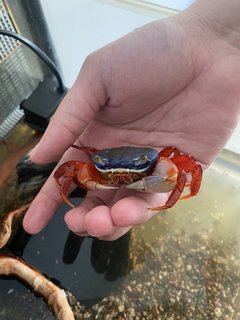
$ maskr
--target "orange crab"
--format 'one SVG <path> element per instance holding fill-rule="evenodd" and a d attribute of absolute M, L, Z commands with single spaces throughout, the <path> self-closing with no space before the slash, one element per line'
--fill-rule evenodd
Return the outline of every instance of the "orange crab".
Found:
<path fill-rule="evenodd" d="M 80 147 L 73 145 L 73 147 L 88 153 L 92 158 L 92 162 L 86 162 L 75 160 L 64 163 L 55 171 L 54 176 L 60 188 L 60 193 L 64 201 L 71 206 L 73 206 L 67 197 L 72 182 L 78 186 L 87 190 L 102 189 L 106 190 L 119 188 L 121 184 L 130 189 L 145 192 L 163 193 L 170 192 L 169 197 L 165 205 L 148 209 L 153 210 L 161 210 L 170 208 L 180 199 L 186 199 L 196 195 L 200 188 L 202 177 L 202 166 L 190 155 L 181 153 L 174 147 L 167 147 L 159 152 L 155 148 L 125 146 L 99 150 L 89 147 Z M 185 187 L 189 187 L 189 193 L 181 197 L 181 195 Z"/>

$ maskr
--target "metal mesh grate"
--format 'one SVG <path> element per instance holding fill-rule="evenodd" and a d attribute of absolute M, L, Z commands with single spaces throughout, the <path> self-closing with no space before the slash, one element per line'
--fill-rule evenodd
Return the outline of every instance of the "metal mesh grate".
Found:
<path fill-rule="evenodd" d="M 20 43 L 16 40 L 15 39 L 3 36 L 0 36 L 0 63 L 5 59 L 17 48 Z M 7 9 L 3 1 L 1 0 L 0 1 L 0 28 L 2 29 L 16 32 L 16 30 L 10 17 L 7 11 Z"/>
<path fill-rule="evenodd" d="M 33 57 L 32 53 L 18 41 L 9 37 L 0 35 L 0 139 L 4 138 L 22 118 L 24 114 L 19 107 L 20 103 L 30 95 L 36 87 L 40 80 L 36 78 L 37 66 L 32 57 Z M 5 0 L 0 0 L 0 28 L 11 31 L 17 32 L 17 27 L 11 13 Z"/>
<path fill-rule="evenodd" d="M 19 121 L 23 116 L 24 115 L 23 111 L 17 108 L 18 109 L 12 110 L 14 111 L 10 113 L 1 124 L 0 133 L 0 139 L 5 137 L 9 132 L 9 128 L 13 128 Z"/>

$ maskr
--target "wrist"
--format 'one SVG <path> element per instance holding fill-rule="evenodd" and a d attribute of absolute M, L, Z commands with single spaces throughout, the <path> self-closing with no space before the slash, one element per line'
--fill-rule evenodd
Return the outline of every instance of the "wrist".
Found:
<path fill-rule="evenodd" d="M 203 29 L 207 29 L 213 35 L 221 39 L 225 42 L 235 47 L 240 48 L 240 0 L 198 0 L 182 13 L 192 17 Z"/>

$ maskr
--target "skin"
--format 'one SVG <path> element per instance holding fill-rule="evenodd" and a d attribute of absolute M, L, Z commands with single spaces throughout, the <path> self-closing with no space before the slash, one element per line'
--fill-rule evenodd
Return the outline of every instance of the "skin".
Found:
<path fill-rule="evenodd" d="M 84 159 L 85 155 L 70 147 L 72 143 L 82 146 L 91 146 L 99 149 L 125 145 L 143 145 L 160 149 L 166 146 L 174 146 L 183 152 L 193 155 L 205 168 L 209 166 L 230 137 L 237 123 L 240 110 L 240 24 L 239 20 L 240 6 L 237 1 L 215 0 L 210 1 L 200 0 L 185 11 L 173 17 L 156 21 L 146 25 L 93 53 L 86 60 L 75 83 L 61 104 L 40 142 L 30 155 L 32 161 L 41 164 L 61 158 L 60 163 L 73 159 Z M 69 229 L 80 235 L 90 235 L 107 240 L 113 240 L 118 238 L 129 230 L 133 225 L 144 223 L 157 213 L 145 208 L 159 206 L 165 203 L 167 195 L 140 193 L 122 188 L 116 191 L 90 191 L 80 206 L 69 210 L 64 217 Z M 45 227 L 62 202 L 55 180 L 51 176 L 32 203 L 24 219 L 24 227 L 26 231 L 33 234 L 38 232 Z"/>

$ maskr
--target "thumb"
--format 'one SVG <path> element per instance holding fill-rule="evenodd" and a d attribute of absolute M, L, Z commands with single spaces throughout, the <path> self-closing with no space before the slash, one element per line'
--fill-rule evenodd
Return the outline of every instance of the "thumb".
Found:
<path fill-rule="evenodd" d="M 87 58 L 82 68 L 76 81 L 73 86 L 66 95 L 49 123 L 48 127 L 37 146 L 31 151 L 30 156 L 31 160 L 35 163 L 42 164 L 57 160 L 61 157 L 64 152 L 77 140 L 96 113 L 106 102 L 105 92 L 97 61 L 93 54 Z"/>

